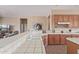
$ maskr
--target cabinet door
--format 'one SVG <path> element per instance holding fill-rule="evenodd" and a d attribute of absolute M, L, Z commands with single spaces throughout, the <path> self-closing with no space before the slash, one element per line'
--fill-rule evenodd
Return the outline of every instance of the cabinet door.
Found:
<path fill-rule="evenodd" d="M 68 25 L 72 28 L 78 28 L 79 26 L 79 16 L 77 15 L 71 15 L 70 17 L 69 15 L 70 25 Z"/>
<path fill-rule="evenodd" d="M 55 40 L 54 44 L 60 44 L 60 38 L 59 34 L 55 34 L 57 35 L 54 35 L 54 42 Z"/>
<path fill-rule="evenodd" d="M 58 15 L 59 17 L 58 22 L 63 22 L 64 20 L 64 19 L 63 15 Z"/>
<path fill-rule="evenodd" d="M 79 26 L 79 20 L 77 15 L 75 15 L 74 18 L 74 25 L 73 23 L 74 27 L 74 28 L 78 28 Z"/>
<path fill-rule="evenodd" d="M 60 35 L 61 38 L 60 41 L 61 44 L 66 44 L 66 36 L 64 35 Z"/>
<path fill-rule="evenodd" d="M 51 45 L 55 43 L 54 39 L 55 39 L 54 35 L 49 34 L 48 37 L 48 44 Z"/>
<path fill-rule="evenodd" d="M 69 27 L 72 28 L 74 27 L 74 15 L 70 15 L 69 17 L 69 21 L 70 21 Z"/>
<path fill-rule="evenodd" d="M 65 18 L 63 19 L 65 23 L 66 22 L 69 22 L 69 15 L 64 15 L 63 17 Z"/>
<path fill-rule="evenodd" d="M 55 27 L 58 25 L 58 22 L 70 22 L 69 27 L 70 28 L 78 28 L 79 26 L 79 15 L 54 15 L 54 21 L 55 25 L 54 23 Z"/>
<path fill-rule="evenodd" d="M 72 42 L 67 40 L 67 53 L 70 54 L 76 54 L 78 49 L 79 49 L 79 45 L 78 45 L 74 43 L 72 43 Z"/>
<path fill-rule="evenodd" d="M 54 15 L 54 26 L 57 27 L 59 16 L 58 15 Z"/>
<path fill-rule="evenodd" d="M 60 35 L 61 39 L 61 44 L 66 44 L 66 38 L 71 37 L 71 35 Z"/>
<path fill-rule="evenodd" d="M 54 33 L 53 35 L 49 35 L 48 38 L 48 43 L 49 45 L 56 44 L 60 44 L 60 38 L 58 34 L 55 35 Z"/>

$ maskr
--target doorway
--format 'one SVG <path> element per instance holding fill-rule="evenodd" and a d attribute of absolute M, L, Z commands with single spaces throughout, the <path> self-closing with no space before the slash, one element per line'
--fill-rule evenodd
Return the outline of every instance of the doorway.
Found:
<path fill-rule="evenodd" d="M 27 18 L 20 18 L 20 33 L 26 32 L 27 30 Z"/>

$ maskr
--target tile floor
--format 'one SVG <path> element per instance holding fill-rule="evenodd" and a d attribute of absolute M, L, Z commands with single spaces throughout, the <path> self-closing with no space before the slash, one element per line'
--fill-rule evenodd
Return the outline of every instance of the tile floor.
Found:
<path fill-rule="evenodd" d="M 65 45 L 49 45 L 44 49 L 46 49 L 46 53 L 49 54 L 67 54 L 67 46 Z"/>
<path fill-rule="evenodd" d="M 15 52 L 12 53 L 14 54 L 41 54 L 45 53 L 45 51 L 43 43 L 41 39 L 39 38 L 34 38 L 30 40 L 28 39 L 18 48 L 17 48 Z"/>

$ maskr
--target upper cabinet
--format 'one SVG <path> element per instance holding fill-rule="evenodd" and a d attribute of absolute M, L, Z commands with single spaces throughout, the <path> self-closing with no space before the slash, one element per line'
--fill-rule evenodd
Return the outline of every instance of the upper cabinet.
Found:
<path fill-rule="evenodd" d="M 74 20 L 73 24 L 74 22 L 74 27 L 78 28 L 77 27 L 79 28 L 79 15 L 76 16 L 74 16 Z"/>
<path fill-rule="evenodd" d="M 73 28 L 79 28 L 79 15 L 53 15 L 54 19 L 53 17 L 54 22 L 54 26 L 56 27 L 60 27 Z"/>

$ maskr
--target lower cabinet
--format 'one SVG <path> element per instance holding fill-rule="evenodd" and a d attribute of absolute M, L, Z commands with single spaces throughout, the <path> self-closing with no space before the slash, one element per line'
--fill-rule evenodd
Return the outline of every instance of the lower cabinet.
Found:
<path fill-rule="evenodd" d="M 49 45 L 56 44 L 62 44 L 62 45 L 66 44 L 66 39 L 67 37 L 71 37 L 71 35 L 66 34 L 68 35 L 62 34 L 49 34 L 48 37 L 48 43 Z"/>
<path fill-rule="evenodd" d="M 66 44 L 66 38 L 71 37 L 71 35 L 66 34 L 68 35 L 63 34 L 61 35 L 60 36 L 61 40 L 61 44 Z"/>
<path fill-rule="evenodd" d="M 58 44 L 63 45 L 65 45 L 67 42 L 66 38 L 70 37 L 74 38 L 72 37 L 79 37 L 79 35 L 75 35 L 74 33 L 74 35 L 68 34 L 49 34 L 42 37 L 43 38 L 43 42 L 45 46 L 50 45 L 60 45 Z"/>
<path fill-rule="evenodd" d="M 70 54 L 77 54 L 77 50 L 79 49 L 79 45 L 76 44 L 70 41 L 67 41 L 67 53 Z"/>
<path fill-rule="evenodd" d="M 48 43 L 49 45 L 56 44 L 60 44 L 60 38 L 58 34 L 54 35 L 56 34 L 51 35 L 50 33 L 48 36 Z"/>
<path fill-rule="evenodd" d="M 66 36 L 64 35 L 60 35 L 60 40 L 61 38 L 60 43 L 62 44 L 66 44 Z"/>
<path fill-rule="evenodd" d="M 55 39 L 54 35 L 50 35 L 49 33 L 48 38 L 48 45 L 50 45 L 54 44 L 55 40 L 53 39 Z"/>
<path fill-rule="evenodd" d="M 76 54 L 78 49 L 79 49 L 79 45 L 76 44 L 70 41 L 66 40 L 67 37 L 72 37 L 72 35 L 68 35 L 62 34 L 63 35 L 59 34 L 50 34 L 46 35 L 42 37 L 45 48 L 47 45 L 61 45 L 59 44 L 64 45 L 68 46 L 67 47 L 67 53 L 70 54 Z M 79 37 L 79 35 L 73 35 L 73 37 Z"/>
<path fill-rule="evenodd" d="M 60 36 L 58 35 L 54 35 L 55 39 L 53 40 L 55 41 L 54 44 L 60 44 Z"/>

